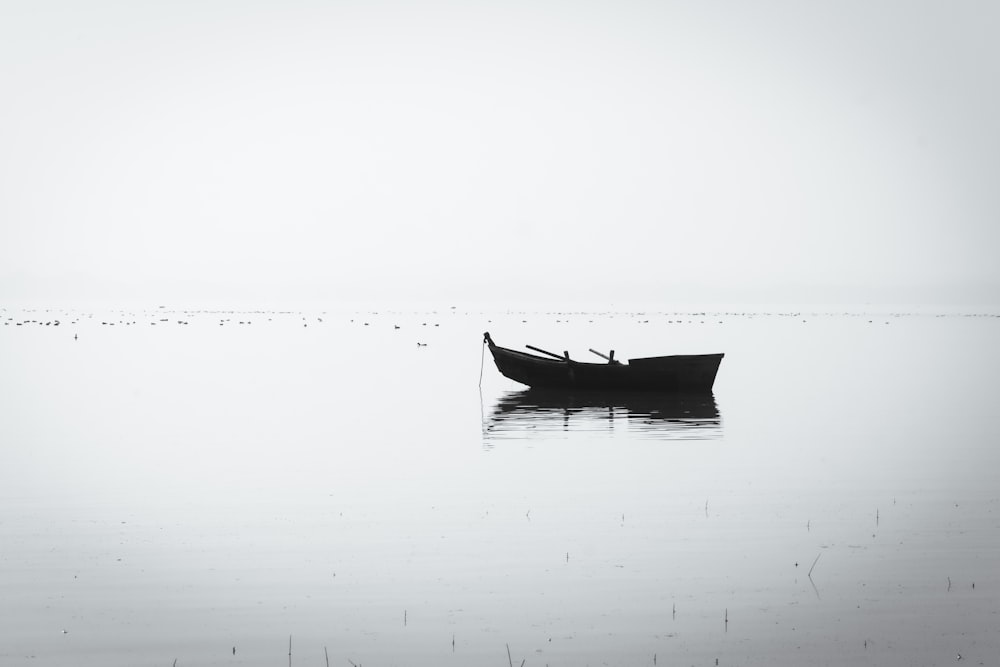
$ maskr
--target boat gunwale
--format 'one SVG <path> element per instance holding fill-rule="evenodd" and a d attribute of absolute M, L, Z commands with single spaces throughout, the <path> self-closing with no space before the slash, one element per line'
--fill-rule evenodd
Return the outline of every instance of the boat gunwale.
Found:
<path fill-rule="evenodd" d="M 685 355 L 669 355 L 649 357 L 629 358 L 626 363 L 618 363 L 612 364 L 608 363 L 579 361 L 572 359 L 558 359 L 544 357 L 507 348 L 492 343 L 488 345 L 492 352 L 499 351 L 517 357 L 535 362 L 543 362 L 549 364 L 572 364 L 604 368 L 610 366 L 628 367 L 632 362 L 650 363 L 661 360 L 690 358 L 691 359 L 717 358 L 722 359 L 725 353 L 716 353 Z"/>

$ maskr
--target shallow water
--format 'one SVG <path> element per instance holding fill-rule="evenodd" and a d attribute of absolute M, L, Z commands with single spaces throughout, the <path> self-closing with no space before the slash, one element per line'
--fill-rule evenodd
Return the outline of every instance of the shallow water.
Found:
<path fill-rule="evenodd" d="M 1000 427 L 997 421 L 1000 318 L 959 314 L 796 311 L 492 312 L 446 307 L 433 311 L 316 310 L 283 312 L 86 311 L 0 310 L 0 665 L 285 665 L 309 665 L 350 665 L 508 664 L 542 665 L 741 664 L 948 664 L 991 664 L 1000 653 Z M 480 344 L 485 330 L 507 348 L 532 344 L 586 358 L 588 348 L 615 349 L 619 359 L 672 353 L 726 352 L 712 398 L 698 405 L 545 401 L 499 375 Z"/>

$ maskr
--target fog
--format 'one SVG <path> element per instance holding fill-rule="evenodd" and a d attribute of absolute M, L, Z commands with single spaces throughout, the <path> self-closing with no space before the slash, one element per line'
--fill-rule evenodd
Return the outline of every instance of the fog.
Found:
<path fill-rule="evenodd" d="M 1000 8 L 978 2 L 709 2 L 294 2 L 5 2 L 0 8 L 0 299 L 33 303 L 123 301 L 211 303 L 395 299 L 764 301 L 769 300 L 996 304 L 999 291 L 1000 134 L 1000 47 L 994 37 Z"/>

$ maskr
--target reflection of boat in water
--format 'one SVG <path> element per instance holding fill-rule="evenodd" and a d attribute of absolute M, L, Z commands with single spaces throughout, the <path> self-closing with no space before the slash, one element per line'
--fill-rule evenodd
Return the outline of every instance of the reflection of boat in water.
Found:
<path fill-rule="evenodd" d="M 505 393 L 497 402 L 484 427 L 484 434 L 487 439 L 517 439 L 561 436 L 568 433 L 613 434 L 622 433 L 657 439 L 717 439 L 722 433 L 720 414 L 713 394 L 709 392 L 689 393 L 576 391 L 529 389 Z"/>

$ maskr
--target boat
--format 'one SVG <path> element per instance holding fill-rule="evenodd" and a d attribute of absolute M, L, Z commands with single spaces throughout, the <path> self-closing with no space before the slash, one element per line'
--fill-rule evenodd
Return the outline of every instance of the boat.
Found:
<path fill-rule="evenodd" d="M 629 359 L 626 364 L 614 359 L 614 350 L 608 356 L 590 349 L 595 354 L 605 359 L 604 363 L 581 362 L 570 358 L 567 351 L 560 355 L 529 345 L 525 347 L 546 356 L 535 355 L 501 347 L 495 344 L 489 333 L 484 332 L 484 343 L 488 346 L 500 373 L 510 379 L 533 388 L 614 391 L 711 391 L 724 354 L 677 355 Z"/>

